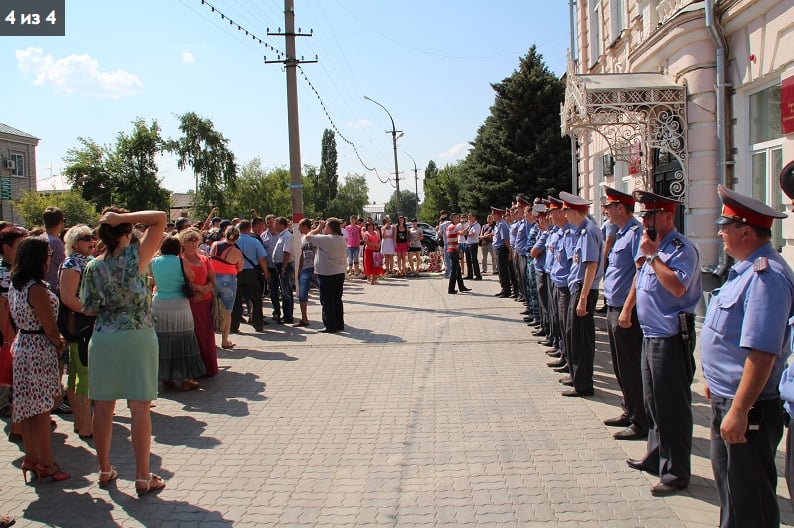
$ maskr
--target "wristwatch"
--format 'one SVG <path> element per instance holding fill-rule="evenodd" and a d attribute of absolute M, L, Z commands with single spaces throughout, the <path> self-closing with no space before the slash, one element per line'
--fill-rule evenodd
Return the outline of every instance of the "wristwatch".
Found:
<path fill-rule="evenodd" d="M 654 253 L 646 257 L 646 260 L 649 265 L 652 265 L 653 261 L 659 258 L 658 252 L 656 253 Z"/>

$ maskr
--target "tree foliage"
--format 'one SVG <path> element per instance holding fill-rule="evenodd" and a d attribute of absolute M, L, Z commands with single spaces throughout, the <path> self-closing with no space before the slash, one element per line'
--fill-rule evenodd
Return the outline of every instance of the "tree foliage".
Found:
<path fill-rule="evenodd" d="M 526 56 L 520 59 L 518 69 L 509 77 L 492 85 L 496 95 L 490 114 L 479 129 L 465 162 L 466 176 L 460 198 L 462 208 L 483 212 L 491 205 L 506 205 L 518 193 L 530 197 L 554 194 L 561 190 L 570 190 L 570 141 L 560 136 L 559 107 L 564 98 L 564 83 L 553 74 L 544 63 L 541 55 L 533 44 Z"/>
<path fill-rule="evenodd" d="M 43 220 L 42 216 L 45 209 L 50 206 L 58 207 L 64 212 L 65 220 L 65 226 L 70 227 L 80 223 L 92 226 L 98 225 L 99 216 L 93 204 L 83 198 L 80 192 L 75 189 L 63 192 L 54 192 L 50 194 L 39 194 L 34 191 L 26 192 L 15 204 L 18 213 L 24 220 L 27 227 L 43 225 Z"/>
<path fill-rule="evenodd" d="M 77 137 L 82 146 L 69 149 L 64 159 L 66 166 L 63 171 L 64 174 L 74 190 L 80 193 L 83 199 L 94 203 L 97 211 L 101 211 L 105 207 L 111 204 L 112 196 L 114 189 L 114 183 L 108 174 L 106 164 L 110 153 L 108 147 L 101 146 L 89 138 Z"/>
<path fill-rule="evenodd" d="M 335 137 L 335 133 L 329 129 L 325 129 L 322 137 L 321 154 L 321 163 L 318 171 L 311 174 L 315 188 L 313 208 L 320 214 L 324 216 L 330 216 L 330 211 L 329 206 L 337 196 L 338 192 L 338 171 L 337 150 Z"/>
<path fill-rule="evenodd" d="M 362 215 L 364 206 L 368 203 L 368 188 L 365 176 L 358 174 L 346 174 L 344 182 L 338 192 L 337 196 L 329 203 L 327 216 L 333 216 L 343 219 L 347 219 L 351 215 Z"/>
<path fill-rule="evenodd" d="M 229 142 L 214 126 L 211 120 L 200 116 L 193 112 L 188 112 L 178 116 L 182 136 L 176 140 L 169 141 L 169 147 L 178 157 L 178 167 L 184 171 L 189 165 L 194 173 L 197 184 L 196 203 L 194 207 L 194 215 L 205 215 L 215 205 L 221 210 L 225 209 L 228 192 L 234 189 L 237 176 L 237 167 L 234 155 L 228 146 Z"/>
<path fill-rule="evenodd" d="M 420 210 L 419 219 L 430 224 L 437 222 L 441 210 L 460 212 L 461 208 L 461 201 L 460 194 L 465 181 L 464 165 L 462 161 L 447 165 L 439 170 L 431 160 L 425 173 L 424 186 L 425 198 Z"/>
<path fill-rule="evenodd" d="M 263 168 L 259 158 L 255 158 L 241 166 L 239 175 L 236 180 L 234 190 L 228 192 L 224 199 L 226 205 L 220 209 L 221 215 L 229 218 L 233 217 L 250 218 L 250 212 L 253 208 L 263 217 L 268 214 L 274 214 L 278 216 L 289 216 L 291 212 L 291 196 L 289 187 L 290 177 L 289 171 L 283 167 L 276 168 L 269 171 Z"/>
<path fill-rule="evenodd" d="M 417 196 L 414 191 L 402 190 L 400 192 L 400 206 L 402 215 L 410 219 L 416 210 L 418 202 Z M 389 200 L 385 205 L 385 214 L 389 216 L 393 223 L 397 223 L 398 214 L 396 201 L 397 191 L 395 190 Z"/>

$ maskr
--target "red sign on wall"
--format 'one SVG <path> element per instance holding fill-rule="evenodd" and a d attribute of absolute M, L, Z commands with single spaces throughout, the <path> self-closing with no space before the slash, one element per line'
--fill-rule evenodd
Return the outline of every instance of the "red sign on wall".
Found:
<path fill-rule="evenodd" d="M 794 133 L 794 76 L 786 78 L 782 81 L 781 92 L 781 126 L 783 134 L 790 134 Z"/>

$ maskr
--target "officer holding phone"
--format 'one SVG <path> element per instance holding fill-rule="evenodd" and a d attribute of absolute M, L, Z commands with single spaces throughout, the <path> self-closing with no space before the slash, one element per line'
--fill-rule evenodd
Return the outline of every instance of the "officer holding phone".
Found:
<path fill-rule="evenodd" d="M 709 305 L 701 334 L 701 355 L 703 374 L 707 385 L 706 396 L 711 402 L 711 461 L 721 505 L 720 526 L 779 526 L 780 518 L 776 490 L 777 478 L 775 454 L 783 433 L 783 422 L 778 384 L 789 353 L 790 329 L 787 322 L 794 314 L 794 273 L 771 243 L 771 228 L 774 219 L 785 218 L 787 214 L 719 185 L 718 194 L 723 204 L 721 215 L 717 221 L 725 252 L 736 260 L 727 280 L 714 294 Z"/>
<path fill-rule="evenodd" d="M 638 268 L 634 284 L 625 303 L 618 322 L 621 327 L 629 328 L 631 324 L 631 312 L 636 303 L 638 320 L 644 336 L 641 363 L 643 391 L 649 428 L 646 454 L 640 460 L 630 459 L 626 462 L 632 468 L 659 475 L 660 481 L 650 489 L 653 496 L 668 496 L 686 488 L 690 482 L 693 421 L 691 406 L 691 385 L 694 373 L 694 312 L 702 293 L 700 264 L 698 251 L 690 241 L 676 230 L 674 223 L 675 209 L 681 202 L 646 191 L 634 190 L 633 197 L 643 208 L 640 213 L 645 231 L 641 239 L 636 260 Z"/>

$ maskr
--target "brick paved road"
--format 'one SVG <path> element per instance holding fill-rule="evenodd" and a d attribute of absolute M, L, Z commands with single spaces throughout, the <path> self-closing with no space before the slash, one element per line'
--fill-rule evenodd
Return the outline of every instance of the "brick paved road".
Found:
<path fill-rule="evenodd" d="M 472 294 L 446 295 L 446 282 L 440 278 L 392 279 L 373 287 L 361 281 L 347 281 L 345 292 L 347 333 L 339 335 L 318 334 L 316 322 L 308 329 L 285 328 L 271 323 L 263 335 L 237 335 L 235 352 L 220 351 L 222 372 L 196 393 L 165 392 L 154 411 L 153 469 L 168 480 L 168 488 L 158 496 L 135 498 L 128 411 L 120 404 L 114 427 L 113 462 L 122 475 L 116 487 L 98 489 L 91 447 L 72 434 L 70 419 L 59 417 L 54 440 L 57 458 L 73 478 L 63 483 L 23 485 L 20 472 L 21 452 L 11 443 L 0 450 L 0 512 L 19 516 L 19 526 L 156 526 L 160 527 L 293 526 L 521 526 L 696 527 L 717 525 L 718 511 L 707 451 L 707 405 L 701 396 L 695 396 L 696 428 L 693 483 L 687 493 L 659 500 L 648 493 L 654 478 L 627 468 L 623 459 L 643 453 L 644 443 L 615 441 L 600 420 L 617 414 L 617 393 L 602 333 L 599 337 L 595 397 L 586 400 L 561 398 L 557 375 L 545 366 L 546 358 L 519 321 L 517 302 L 492 297 L 498 286 L 490 275 L 482 282 L 471 282 Z M 778 489 L 785 512 L 790 512 L 782 478 Z M 309 316 L 316 321 L 319 311 L 314 294 Z M 785 522 L 794 522 L 792 514 L 784 513 Z"/>

